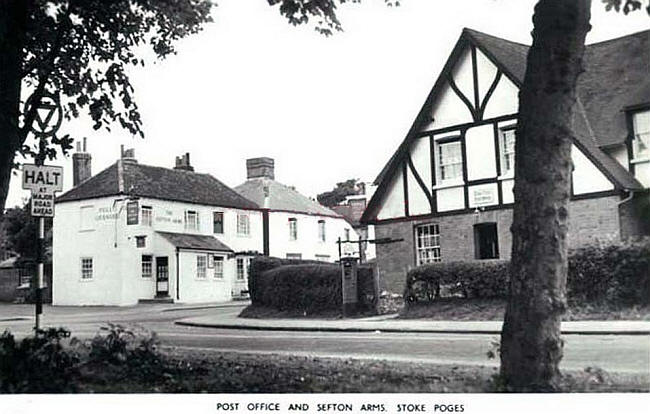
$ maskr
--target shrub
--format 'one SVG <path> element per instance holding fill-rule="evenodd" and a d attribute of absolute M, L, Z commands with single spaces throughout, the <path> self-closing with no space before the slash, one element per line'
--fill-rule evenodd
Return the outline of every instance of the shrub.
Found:
<path fill-rule="evenodd" d="M 264 272 L 281 266 L 288 265 L 311 264 L 323 264 L 323 262 L 311 261 L 292 259 L 284 259 L 273 257 L 259 256 L 252 259 L 249 269 L 248 287 L 252 305 L 263 305 L 260 301 L 259 296 L 262 292 L 264 288 L 262 286 L 258 286 L 257 281 Z"/>
<path fill-rule="evenodd" d="M 325 310 L 340 309 L 342 304 L 341 281 L 340 269 L 338 265 L 329 263 L 316 263 L 314 264 L 286 265 L 275 268 L 254 276 L 255 281 L 251 295 L 255 300 L 254 305 L 270 307 L 280 310 L 297 310 L 309 314 Z"/>
<path fill-rule="evenodd" d="M 0 336 L 0 393 L 37 393 L 72 392 L 76 390 L 73 380 L 76 373 L 76 365 L 79 361 L 78 355 L 73 351 L 63 346 L 62 341 L 70 336 L 70 332 L 63 328 L 50 328 L 46 330 L 37 330 L 33 336 L 28 336 L 18 343 L 10 332 L 6 331 Z"/>
<path fill-rule="evenodd" d="M 570 251 L 568 263 L 567 292 L 568 301 L 575 304 L 604 303 L 629 305 L 650 303 L 650 239 L 602 246 L 588 246 Z M 440 295 L 441 290 L 448 290 L 450 294 L 460 294 L 465 297 L 481 298 L 506 297 L 508 293 L 509 261 L 503 260 L 487 260 L 483 261 L 431 263 L 414 268 L 407 273 L 405 296 L 407 304 L 421 301 L 432 300 Z"/>

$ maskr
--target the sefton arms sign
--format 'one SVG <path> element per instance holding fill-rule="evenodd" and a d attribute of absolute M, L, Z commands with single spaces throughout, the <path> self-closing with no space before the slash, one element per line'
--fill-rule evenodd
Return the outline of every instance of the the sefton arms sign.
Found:
<path fill-rule="evenodd" d="M 26 164 L 23 167 L 23 175 L 22 188 L 31 190 L 32 194 L 32 216 L 49 217 L 54 217 L 54 202 L 55 192 L 62 190 L 63 185 L 63 168 L 58 166 L 41 166 Z"/>

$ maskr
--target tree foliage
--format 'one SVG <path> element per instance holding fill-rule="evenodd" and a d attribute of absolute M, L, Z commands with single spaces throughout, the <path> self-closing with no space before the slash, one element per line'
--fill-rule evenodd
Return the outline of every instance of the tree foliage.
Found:
<path fill-rule="evenodd" d="M 318 194 L 317 197 L 318 202 L 323 205 L 329 207 L 335 206 L 345 200 L 346 196 L 362 194 L 364 190 L 364 185 L 357 179 L 349 179 L 345 181 L 337 183 L 333 190 Z"/>

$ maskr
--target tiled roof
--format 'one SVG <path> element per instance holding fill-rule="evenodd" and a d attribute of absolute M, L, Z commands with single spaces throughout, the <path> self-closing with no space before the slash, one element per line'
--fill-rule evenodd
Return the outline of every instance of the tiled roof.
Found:
<path fill-rule="evenodd" d="M 258 205 L 243 197 L 220 181 L 208 174 L 202 174 L 184 170 L 179 170 L 150 166 L 132 162 L 126 162 L 121 160 L 57 198 L 57 202 L 62 202 L 125 194 L 134 196 L 224 207 L 247 209 L 259 209 Z"/>
<path fill-rule="evenodd" d="M 341 217 L 337 213 L 321 205 L 317 202 L 278 182 L 267 178 L 253 178 L 234 188 L 239 194 L 261 206 L 274 210 L 335 217 Z M 268 188 L 268 205 L 265 205 L 265 187 Z"/>
<path fill-rule="evenodd" d="M 234 252 L 231 248 L 214 237 L 206 235 L 197 235 L 180 233 L 162 232 L 156 232 L 159 234 L 177 248 L 185 249 L 204 250 L 226 252 Z"/>

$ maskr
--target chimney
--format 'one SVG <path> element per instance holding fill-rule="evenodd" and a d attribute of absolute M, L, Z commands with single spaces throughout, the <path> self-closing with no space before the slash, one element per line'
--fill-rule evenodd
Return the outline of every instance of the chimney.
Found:
<path fill-rule="evenodd" d="M 135 152 L 134 148 L 124 149 L 124 145 L 121 145 L 121 158 L 122 162 L 127 163 L 135 164 L 137 163 L 137 159 L 135 157 Z"/>
<path fill-rule="evenodd" d="M 92 174 L 91 169 L 91 155 L 87 151 L 86 142 L 87 140 L 84 136 L 83 141 L 83 145 L 81 142 L 77 142 L 77 152 L 72 155 L 73 167 L 73 188 L 90 178 Z"/>
<path fill-rule="evenodd" d="M 194 169 L 190 164 L 190 156 L 189 152 L 181 156 L 177 156 L 175 159 L 175 165 L 174 169 L 179 170 L 194 171 Z"/>
<path fill-rule="evenodd" d="M 246 159 L 247 175 L 247 179 L 262 178 L 266 178 L 274 180 L 274 159 L 267 157 L 259 157 L 259 158 Z"/>

